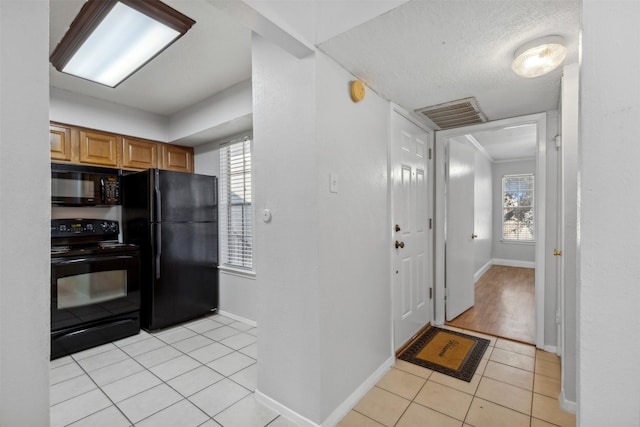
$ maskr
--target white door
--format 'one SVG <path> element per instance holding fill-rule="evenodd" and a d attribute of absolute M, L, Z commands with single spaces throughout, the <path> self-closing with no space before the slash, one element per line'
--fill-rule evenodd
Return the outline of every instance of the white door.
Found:
<path fill-rule="evenodd" d="M 447 177 L 446 250 L 445 284 L 446 288 L 446 320 L 450 321 L 474 305 L 474 235 L 474 148 L 451 137 L 448 148 L 449 158 Z"/>
<path fill-rule="evenodd" d="M 429 215 L 430 175 L 428 171 L 428 155 L 431 144 L 431 135 L 395 111 L 392 115 L 391 157 L 392 179 L 392 197 L 393 203 L 391 228 L 393 232 L 392 249 L 394 348 L 398 349 L 408 341 L 430 321 L 430 309 L 431 263 Z"/>

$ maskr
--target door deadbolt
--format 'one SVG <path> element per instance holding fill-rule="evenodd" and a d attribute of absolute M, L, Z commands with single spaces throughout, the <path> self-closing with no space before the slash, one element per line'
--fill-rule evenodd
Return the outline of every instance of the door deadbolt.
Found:
<path fill-rule="evenodd" d="M 404 242 L 401 242 L 395 241 L 395 247 L 396 249 L 400 248 L 404 248 L 405 245 Z"/>
<path fill-rule="evenodd" d="M 474 233 L 474 234 L 471 235 L 472 240 L 473 239 L 475 239 L 479 236 L 478 235 Z"/>
<path fill-rule="evenodd" d="M 556 256 L 562 256 L 562 252 L 556 249 L 553 250 L 553 255 Z"/>

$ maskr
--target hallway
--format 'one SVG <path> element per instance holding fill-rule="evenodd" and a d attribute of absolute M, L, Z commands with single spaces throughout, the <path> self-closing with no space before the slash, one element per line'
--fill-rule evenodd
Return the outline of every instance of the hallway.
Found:
<path fill-rule="evenodd" d="M 476 331 L 531 344 L 535 343 L 535 269 L 502 266 L 494 265 L 475 283 L 475 305 L 456 318 L 446 324 L 450 326 Z"/>

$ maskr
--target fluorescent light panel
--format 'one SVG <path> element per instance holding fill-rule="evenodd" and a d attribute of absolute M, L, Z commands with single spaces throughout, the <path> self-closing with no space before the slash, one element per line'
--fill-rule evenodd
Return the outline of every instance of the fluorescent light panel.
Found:
<path fill-rule="evenodd" d="M 112 8 L 104 8 L 108 13 L 88 13 L 89 18 L 81 19 L 84 9 L 80 13 L 61 42 L 52 55 L 52 63 L 60 71 L 111 87 L 116 86 L 157 55 L 190 28 L 194 21 L 158 1 L 140 2 L 135 8 L 124 3 L 134 4 L 130 1 L 116 1 Z M 166 10 L 170 10 L 173 17 L 178 16 L 186 18 L 187 29 L 182 30 L 179 25 L 166 26 L 162 17 L 158 21 L 154 15 L 158 6 Z M 151 12 L 139 10 L 140 4 L 144 6 L 153 5 Z M 84 30 L 71 31 L 74 25 L 85 26 Z M 70 33 L 69 40 L 64 41 Z M 78 46 L 74 51 L 73 46 Z M 64 58 L 69 58 L 65 63 Z"/>

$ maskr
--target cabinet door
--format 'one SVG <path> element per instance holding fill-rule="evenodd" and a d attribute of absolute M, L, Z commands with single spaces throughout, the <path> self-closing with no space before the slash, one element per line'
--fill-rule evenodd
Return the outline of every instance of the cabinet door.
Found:
<path fill-rule="evenodd" d="M 158 152 L 159 144 L 154 142 L 125 137 L 123 139 L 123 168 L 141 169 L 156 168 L 158 167 Z"/>
<path fill-rule="evenodd" d="M 79 162 L 83 163 L 104 166 L 115 167 L 119 167 L 117 156 L 118 146 L 117 142 L 118 138 L 116 135 L 94 131 L 84 130 L 80 130 L 80 155 Z"/>
<path fill-rule="evenodd" d="M 193 173 L 193 148 L 166 144 L 162 144 L 162 169 Z"/>
<path fill-rule="evenodd" d="M 50 154 L 52 160 L 58 160 L 71 161 L 72 157 L 71 142 L 71 129 L 68 127 L 54 125 L 50 125 Z"/>

